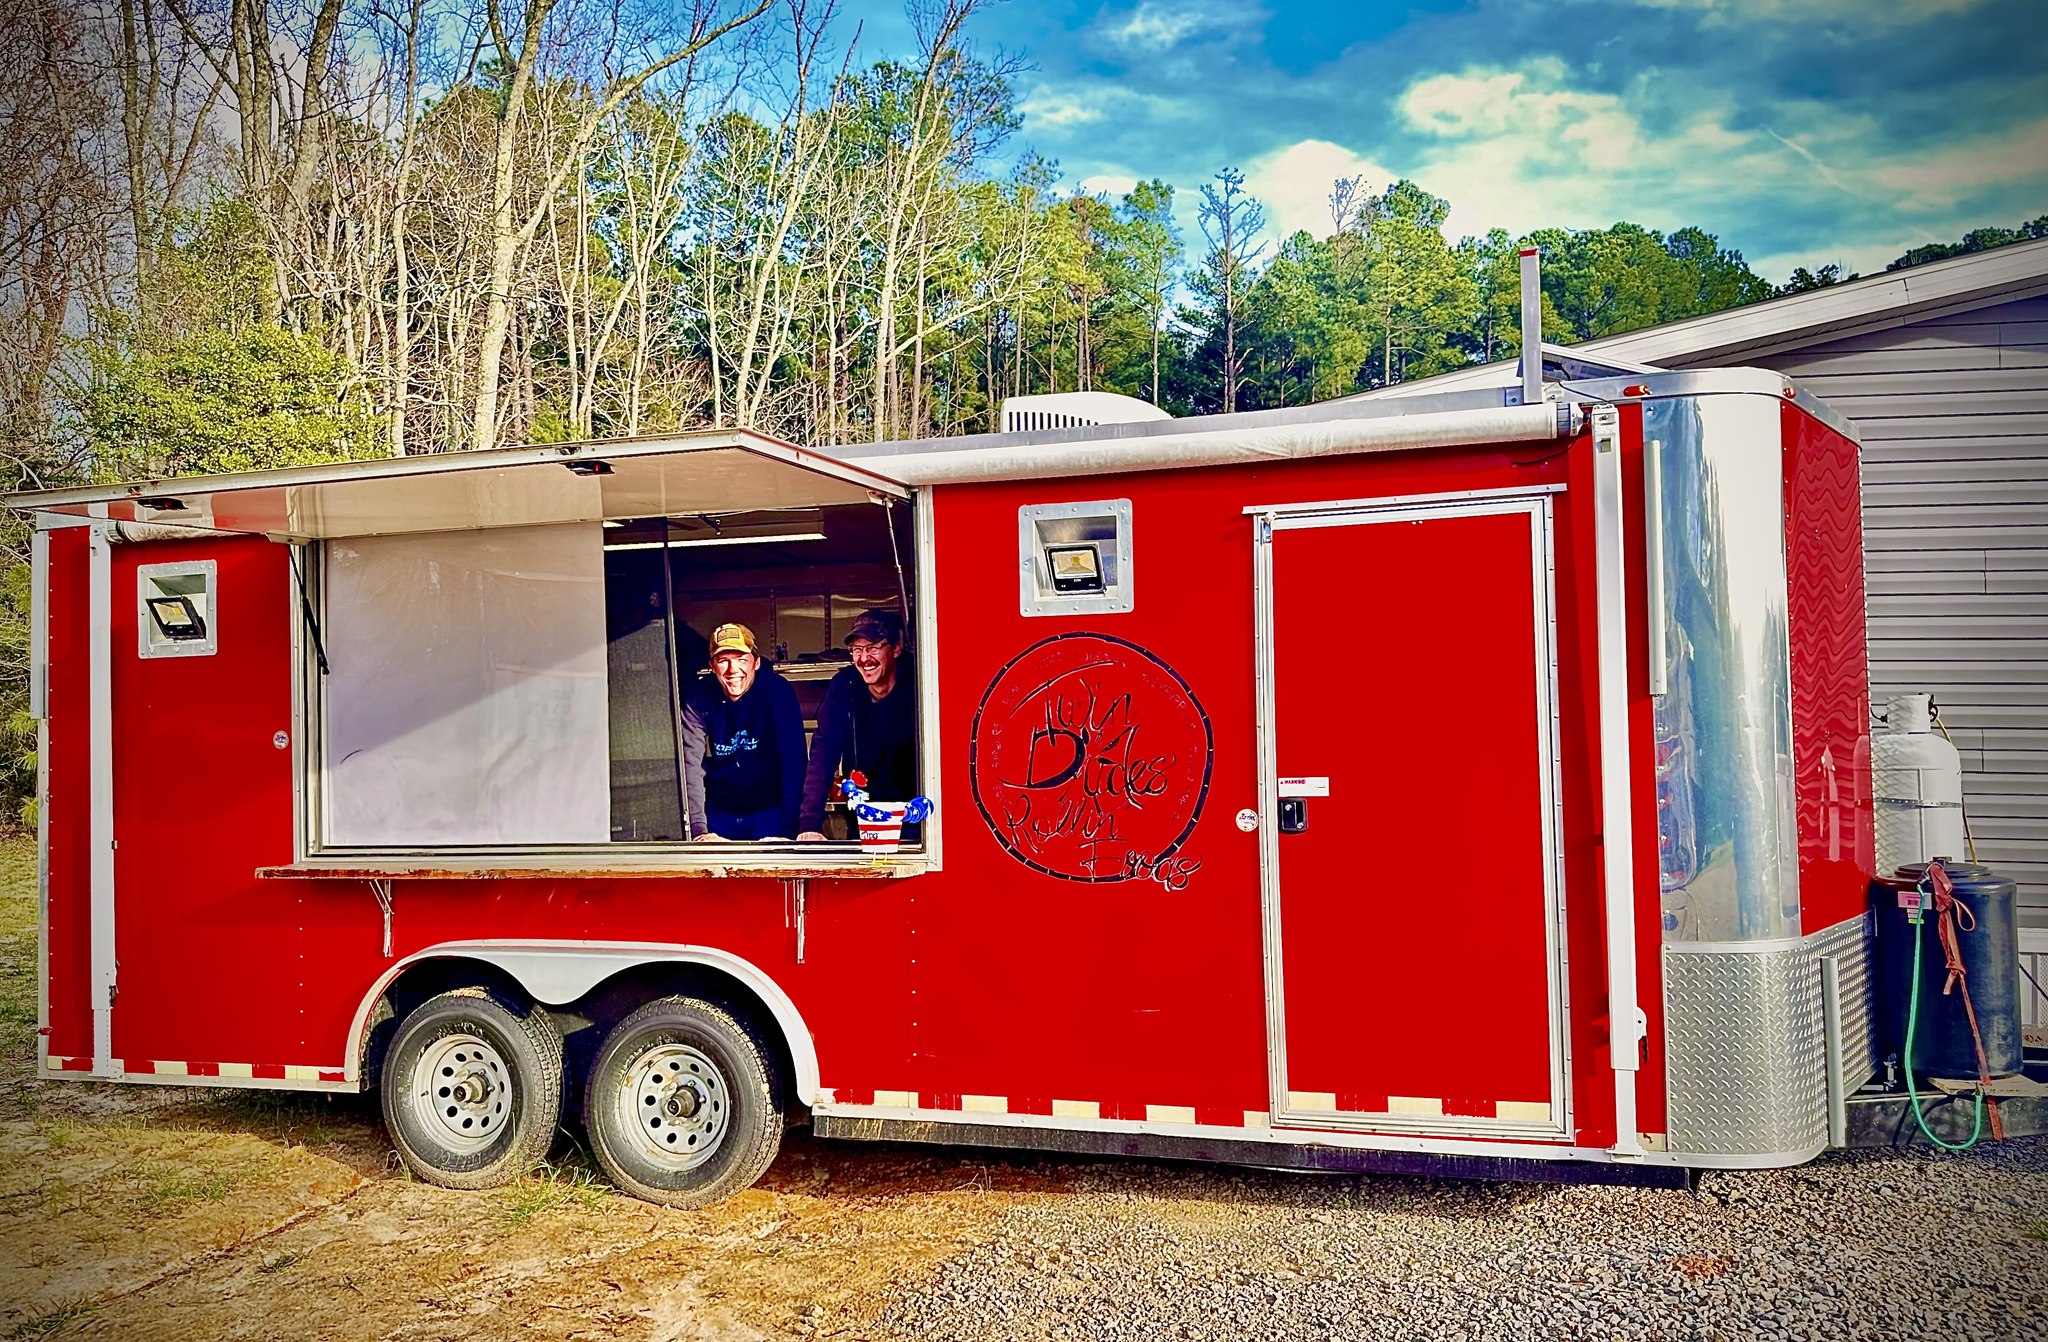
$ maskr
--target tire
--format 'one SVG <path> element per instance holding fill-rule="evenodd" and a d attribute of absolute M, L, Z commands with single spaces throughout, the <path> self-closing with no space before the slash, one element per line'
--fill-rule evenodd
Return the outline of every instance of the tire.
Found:
<path fill-rule="evenodd" d="M 784 1124 L 774 1099 L 767 1051 L 750 1025 L 726 1010 L 697 999 L 673 995 L 646 1004 L 622 1019 L 607 1035 L 592 1066 L 585 1098 L 586 1129 L 599 1164 L 618 1187 L 646 1200 L 673 1207 L 702 1207 L 750 1187 L 768 1168 L 778 1150 Z"/>
<path fill-rule="evenodd" d="M 544 1159 L 559 1125 L 562 1106 L 562 1039 L 544 1013 L 488 988 L 465 988 L 443 993 L 420 1004 L 400 1023 L 383 1061 L 380 1090 L 383 1119 L 406 1165 L 423 1181 L 442 1187 L 473 1190 L 502 1186 L 529 1172 Z"/>

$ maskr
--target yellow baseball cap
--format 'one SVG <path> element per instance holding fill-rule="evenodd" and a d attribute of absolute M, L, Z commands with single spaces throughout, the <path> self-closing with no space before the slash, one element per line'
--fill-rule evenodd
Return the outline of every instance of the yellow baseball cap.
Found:
<path fill-rule="evenodd" d="M 750 629 L 743 625 L 735 623 L 727 623 L 719 626 L 714 630 L 711 641 L 711 652 L 715 654 L 724 651 L 737 651 L 757 654 L 758 650 L 755 638 Z"/>

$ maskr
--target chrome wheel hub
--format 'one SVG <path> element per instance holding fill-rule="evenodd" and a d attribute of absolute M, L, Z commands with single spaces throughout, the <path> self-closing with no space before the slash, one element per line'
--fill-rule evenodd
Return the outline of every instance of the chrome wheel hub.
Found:
<path fill-rule="evenodd" d="M 637 1133 L 636 1149 L 646 1158 L 670 1170 L 687 1170 L 704 1162 L 717 1151 L 726 1136 L 730 1115 L 728 1086 L 720 1071 L 707 1055 L 692 1046 L 660 1042 L 646 1047 L 630 1061 L 616 1101 L 622 1130 Z"/>
<path fill-rule="evenodd" d="M 415 1111 L 422 1124 L 439 1141 L 457 1151 L 475 1150 L 490 1143 L 510 1123 L 511 1075 L 501 1054 L 476 1035 L 458 1033 L 440 1038 L 424 1049 L 414 1067 L 410 1091 Z"/>

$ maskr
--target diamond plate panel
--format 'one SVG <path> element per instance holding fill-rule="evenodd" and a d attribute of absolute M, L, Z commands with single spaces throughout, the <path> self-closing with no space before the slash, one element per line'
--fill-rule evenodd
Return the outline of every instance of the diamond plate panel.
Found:
<path fill-rule="evenodd" d="M 1805 1159 L 1827 1145 L 1827 1105 L 1819 962 L 1804 943 L 1766 948 L 1703 952 L 1666 949 L 1665 966 L 1670 1149 L 1677 1154 Z"/>
<path fill-rule="evenodd" d="M 1872 944 L 1868 919 L 1859 917 L 1807 936 L 1806 945 L 1814 957 L 1838 960 L 1840 980 L 1845 1084 L 1852 1092 L 1876 1073 L 1878 1062 L 1875 1034 L 1875 979 L 1871 970 Z"/>

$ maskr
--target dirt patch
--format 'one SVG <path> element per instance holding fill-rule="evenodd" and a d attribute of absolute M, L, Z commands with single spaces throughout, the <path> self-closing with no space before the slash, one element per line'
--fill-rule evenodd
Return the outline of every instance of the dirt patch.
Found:
<path fill-rule="evenodd" d="M 443 1191 L 392 1173 L 362 1174 L 360 1153 L 341 1142 L 320 1150 L 207 1129 L 71 1120 L 0 1125 L 0 1336 L 99 1335 L 139 1339 L 629 1338 L 668 1339 L 865 1335 L 891 1292 L 918 1281 L 946 1259 L 993 1235 L 1019 1200 L 1060 1186 L 1032 1163 L 993 1165 L 886 1150 L 825 1149 L 797 1134 L 761 1186 L 701 1213 L 656 1208 L 610 1191 L 575 1157 L 508 1188 L 483 1194 Z"/>
<path fill-rule="evenodd" d="M 346 1165 L 299 1148 L 281 1148 L 253 1137 L 159 1129 L 127 1124 L 88 1125 L 68 1121 L 0 1124 L 0 1281 L 0 1327 L 12 1329 L 140 1291 L 212 1259 L 239 1253 L 350 1195 L 363 1179 Z"/>
<path fill-rule="evenodd" d="M 450 1192 L 412 1181 L 395 1162 L 371 1098 L 49 1080 L 36 1075 L 35 860 L 32 840 L 0 841 L 0 1337 L 99 1336 L 127 1339 L 684 1339 L 867 1335 L 891 1293 L 928 1277 L 943 1260 L 994 1235 L 1018 1200 L 1061 1187 L 1073 1164 L 816 1143 L 797 1131 L 759 1187 L 701 1213 L 660 1209 L 613 1192 L 567 1138 L 544 1173 L 491 1193 Z"/>

